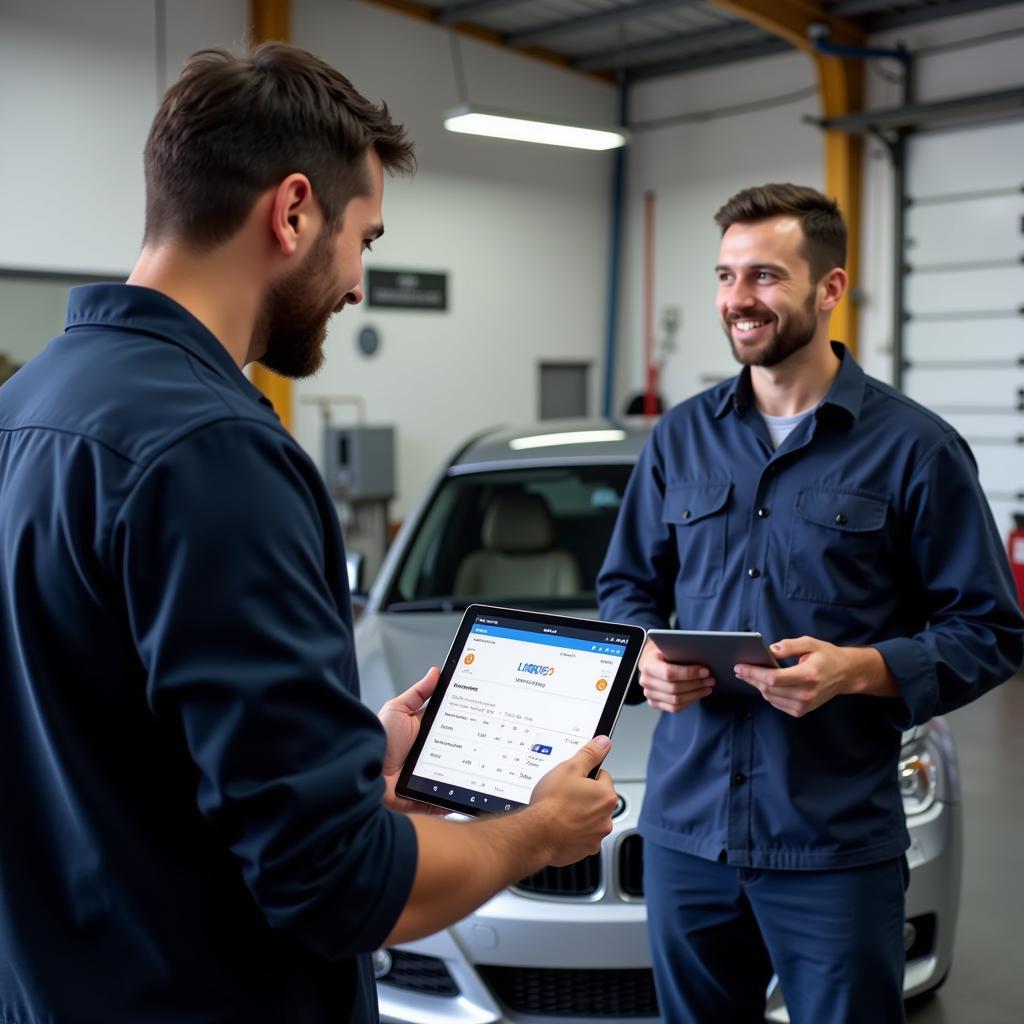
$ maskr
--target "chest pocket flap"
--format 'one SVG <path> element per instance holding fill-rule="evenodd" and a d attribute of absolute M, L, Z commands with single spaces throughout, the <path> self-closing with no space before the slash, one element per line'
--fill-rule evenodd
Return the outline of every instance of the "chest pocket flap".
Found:
<path fill-rule="evenodd" d="M 731 487 L 731 482 L 708 481 L 699 483 L 674 485 L 667 488 L 662 511 L 662 522 L 682 527 L 692 525 L 720 511 L 725 506 Z"/>
<path fill-rule="evenodd" d="M 846 532 L 867 532 L 881 529 L 885 524 L 889 502 L 887 498 L 824 490 L 804 489 L 797 495 L 796 510 L 802 518 L 815 524 Z"/>

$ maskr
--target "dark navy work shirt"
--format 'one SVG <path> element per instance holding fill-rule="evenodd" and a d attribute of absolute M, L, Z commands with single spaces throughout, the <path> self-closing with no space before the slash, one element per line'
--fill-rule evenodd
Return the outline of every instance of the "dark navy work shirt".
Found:
<path fill-rule="evenodd" d="M 679 713 L 662 713 L 654 735 L 639 831 L 652 842 L 704 857 L 757 868 L 814 869 L 860 865 L 900 855 L 909 844 L 896 775 L 902 730 L 973 700 L 1017 671 L 1024 654 L 1024 628 L 1006 557 L 965 442 L 950 426 L 894 389 L 865 375 L 842 345 L 833 345 L 842 365 L 823 403 L 774 451 L 763 419 L 753 404 L 749 370 L 671 409 L 659 420 L 630 480 L 599 581 L 600 611 L 608 619 L 664 628 L 676 612 L 680 629 L 761 631 L 768 642 L 806 635 L 841 646 L 874 646 L 882 653 L 903 699 L 843 694 L 798 720 L 777 710 L 752 689 L 750 698 L 711 697 Z"/>
<path fill-rule="evenodd" d="M 176 303 L 152 289 L 101 284 L 72 291 L 66 331 L 0 389 L 0 1018 L 6 1024 L 329 1024 L 376 1020 L 376 1000 L 368 957 L 391 930 L 410 892 L 417 855 L 409 820 L 382 806 L 384 731 L 359 698 L 343 546 L 333 506 L 315 467 L 209 330 Z"/>

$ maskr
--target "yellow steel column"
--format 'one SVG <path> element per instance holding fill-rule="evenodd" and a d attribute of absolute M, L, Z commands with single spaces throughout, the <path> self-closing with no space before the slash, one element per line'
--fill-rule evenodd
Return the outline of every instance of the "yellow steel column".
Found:
<path fill-rule="evenodd" d="M 820 5 L 809 0 L 713 0 L 717 5 L 779 36 L 810 55 L 815 62 L 823 117 L 836 117 L 859 111 L 863 108 L 863 64 L 862 60 L 825 56 L 816 50 L 808 34 L 809 27 L 816 23 L 828 26 L 828 42 L 851 46 L 865 46 L 865 40 L 862 31 L 850 21 L 827 14 Z M 860 137 L 836 131 L 824 132 L 824 192 L 838 202 L 846 221 L 848 232 L 847 270 L 851 289 L 859 284 L 862 169 L 862 145 Z M 833 336 L 847 344 L 853 353 L 857 353 L 857 317 L 848 293 L 832 317 Z"/>
<path fill-rule="evenodd" d="M 291 32 L 291 0 L 251 0 L 251 36 L 254 43 L 274 40 L 289 41 Z M 291 381 L 265 368 L 255 362 L 251 367 L 251 380 L 272 403 L 283 425 L 290 430 L 292 426 L 293 407 Z"/>

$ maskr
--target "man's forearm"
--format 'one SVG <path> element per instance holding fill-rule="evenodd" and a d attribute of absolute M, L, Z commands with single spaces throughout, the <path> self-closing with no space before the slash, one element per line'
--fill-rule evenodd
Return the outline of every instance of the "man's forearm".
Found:
<path fill-rule="evenodd" d="M 550 826 L 547 809 L 534 806 L 513 815 L 463 822 L 420 816 L 410 818 L 417 834 L 418 848 L 417 868 L 410 897 L 386 944 L 408 942 L 432 933 L 459 920 L 506 887 L 544 867 L 551 860 Z"/>

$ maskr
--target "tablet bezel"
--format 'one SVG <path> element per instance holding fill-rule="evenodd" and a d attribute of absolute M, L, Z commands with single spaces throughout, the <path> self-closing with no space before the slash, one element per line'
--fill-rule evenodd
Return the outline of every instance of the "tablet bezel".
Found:
<path fill-rule="evenodd" d="M 703 631 L 652 629 L 648 631 L 648 638 L 668 660 L 675 664 L 703 665 L 709 669 L 716 682 L 711 694 L 705 700 L 718 696 L 723 697 L 755 698 L 760 696 L 758 689 L 739 679 L 733 671 L 733 665 L 743 663 L 772 668 L 781 667 L 769 649 L 761 633 L 741 631 Z M 666 647 L 673 647 L 675 651 L 668 651 Z M 664 640 L 665 647 L 658 640 Z"/>
<path fill-rule="evenodd" d="M 614 678 L 606 691 L 605 702 L 594 732 L 587 739 L 603 734 L 610 736 L 620 713 L 646 638 L 646 630 L 637 626 L 552 613 L 480 604 L 474 604 L 467 607 L 443 665 L 437 686 L 423 713 L 418 734 L 401 771 L 395 790 L 397 796 L 463 814 L 476 816 L 493 813 L 508 813 L 496 803 L 495 808 L 474 807 L 438 796 L 430 795 L 408 788 L 414 766 L 425 745 L 472 628 L 479 616 L 490 616 L 559 628 L 611 633 L 627 637 L 626 649 Z M 509 801 L 513 811 L 527 805 L 514 801 Z M 493 794 L 470 791 L 490 798 Z"/>

